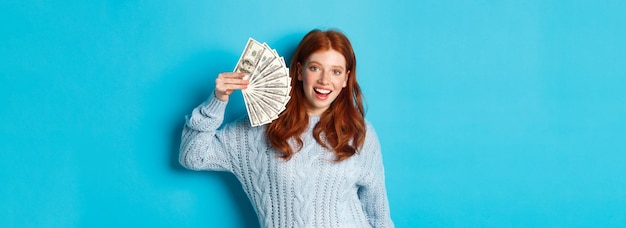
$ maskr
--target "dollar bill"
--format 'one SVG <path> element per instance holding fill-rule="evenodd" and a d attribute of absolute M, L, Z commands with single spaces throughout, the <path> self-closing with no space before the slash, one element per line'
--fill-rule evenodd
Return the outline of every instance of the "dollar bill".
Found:
<path fill-rule="evenodd" d="M 259 119 L 256 114 L 257 112 L 251 104 L 251 99 L 247 93 L 243 93 L 244 102 L 245 104 L 248 116 L 249 119 L 252 126 L 258 126 L 260 123 Z"/>
<path fill-rule="evenodd" d="M 280 111 L 283 107 L 283 104 L 280 103 L 262 96 L 261 94 L 256 93 L 254 94 L 250 94 L 250 97 L 255 100 L 255 102 L 264 108 L 263 112 L 268 113 L 276 113 Z"/>
<path fill-rule="evenodd" d="M 263 53 L 266 49 L 262 44 L 255 40 L 251 38 L 249 38 L 245 48 L 241 55 L 237 64 L 234 70 L 235 72 L 252 73 L 258 64 L 262 57 Z"/>
<path fill-rule="evenodd" d="M 279 55 L 277 51 L 273 49 L 266 43 L 261 43 L 250 37 L 235 67 L 235 72 L 242 72 L 246 73 L 245 79 L 249 81 L 249 86 L 241 91 L 243 95 L 249 120 L 252 126 L 259 126 L 269 123 L 278 118 L 279 114 L 285 110 L 287 104 L 290 99 L 291 83 L 291 78 L 283 57 Z"/>

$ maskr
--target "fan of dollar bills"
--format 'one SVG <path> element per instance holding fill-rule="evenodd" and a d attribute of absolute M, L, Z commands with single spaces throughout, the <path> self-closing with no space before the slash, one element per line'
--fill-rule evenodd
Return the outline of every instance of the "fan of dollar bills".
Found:
<path fill-rule="evenodd" d="M 286 105 L 290 98 L 289 93 L 291 89 L 291 79 L 283 57 L 279 56 L 276 50 L 271 48 L 265 43 L 262 44 L 252 38 L 249 38 L 245 48 L 235 68 L 234 72 L 239 72 L 248 73 L 244 79 L 249 80 L 248 88 L 242 90 L 244 100 L 250 121 L 252 126 L 257 126 L 269 123 L 276 119 L 280 113 L 284 110 Z"/>

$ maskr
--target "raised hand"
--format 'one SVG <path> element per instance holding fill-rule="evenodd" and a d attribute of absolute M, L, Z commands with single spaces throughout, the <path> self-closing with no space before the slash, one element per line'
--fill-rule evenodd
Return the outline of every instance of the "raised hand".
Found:
<path fill-rule="evenodd" d="M 249 81 L 242 78 L 247 74 L 243 73 L 226 72 L 219 74 L 216 80 L 215 85 L 215 97 L 222 101 L 228 101 L 229 95 L 233 93 L 234 90 L 241 89 L 245 89 L 248 87 Z"/>

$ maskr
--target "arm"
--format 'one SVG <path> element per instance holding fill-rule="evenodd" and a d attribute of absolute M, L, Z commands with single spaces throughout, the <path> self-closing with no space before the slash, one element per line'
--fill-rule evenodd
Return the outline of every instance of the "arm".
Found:
<path fill-rule="evenodd" d="M 393 227 L 394 225 L 391 219 L 384 178 L 384 170 L 381 151 L 378 139 L 372 127 L 368 125 L 366 140 L 366 142 L 361 152 L 366 158 L 366 163 L 368 163 L 368 167 L 359 185 L 358 195 L 364 210 L 372 227 Z"/>
<path fill-rule="evenodd" d="M 222 171 L 229 170 L 228 158 L 223 140 L 217 135 L 217 129 L 222 123 L 226 105 L 226 102 L 220 101 L 212 95 L 207 101 L 194 109 L 191 115 L 187 117 L 186 123 L 182 132 L 179 158 L 179 162 L 186 168 L 194 170 L 220 170 Z"/>
<path fill-rule="evenodd" d="M 233 90 L 247 88 L 248 81 L 242 79 L 245 74 L 239 73 L 223 73 L 217 76 L 214 94 L 207 101 L 193 110 L 191 116 L 188 116 L 181 138 L 179 161 L 185 168 L 196 170 L 230 170 L 230 164 L 228 161 L 228 150 L 225 140 L 229 140 L 224 135 L 222 131 L 217 131 L 217 129 L 222 123 L 227 102 L 229 96 Z"/>

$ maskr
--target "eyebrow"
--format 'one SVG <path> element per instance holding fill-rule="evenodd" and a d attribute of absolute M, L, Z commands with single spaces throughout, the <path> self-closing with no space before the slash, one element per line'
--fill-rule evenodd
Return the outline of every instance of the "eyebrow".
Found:
<path fill-rule="evenodd" d="M 320 65 L 324 65 L 322 63 L 315 61 L 309 61 L 309 66 L 312 62 L 313 63 Z M 337 67 L 342 69 L 343 71 L 344 69 L 344 67 L 339 65 L 331 65 L 331 69 L 333 67 Z"/>

